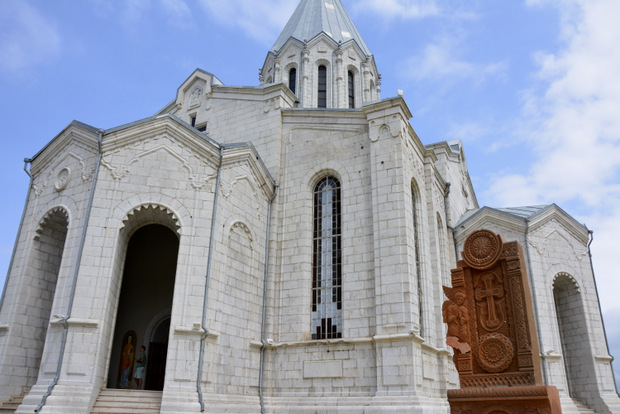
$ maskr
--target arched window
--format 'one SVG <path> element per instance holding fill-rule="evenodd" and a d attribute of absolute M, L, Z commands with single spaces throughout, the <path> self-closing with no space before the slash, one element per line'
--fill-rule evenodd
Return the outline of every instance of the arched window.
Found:
<path fill-rule="evenodd" d="M 355 101 L 354 80 L 354 75 L 352 71 L 348 71 L 348 98 L 349 108 L 355 108 Z"/>
<path fill-rule="evenodd" d="M 376 92 L 375 84 L 373 80 L 370 80 L 370 100 L 373 101 L 375 100 L 375 96 Z"/>
<path fill-rule="evenodd" d="M 418 314 L 419 334 L 423 337 L 425 332 L 424 313 L 424 303 L 423 299 L 424 295 L 420 257 L 420 244 L 419 223 L 420 219 L 419 214 L 419 204 L 415 185 L 413 185 L 411 189 L 412 195 L 412 211 L 414 248 L 415 250 L 414 254 L 415 262 L 415 271 L 417 280 L 418 306 Z"/>
<path fill-rule="evenodd" d="M 449 277 L 450 272 L 446 270 L 446 248 L 445 244 L 446 240 L 446 231 L 442 221 L 441 216 L 437 212 L 437 235 L 438 265 L 438 269 L 439 275 L 441 282 L 445 285 L 449 285 L 451 281 Z"/>
<path fill-rule="evenodd" d="M 327 108 L 327 68 L 323 65 L 318 66 L 318 75 L 317 106 L 320 108 Z"/>
<path fill-rule="evenodd" d="M 296 83 L 297 73 L 296 68 L 291 68 L 289 72 L 289 89 L 294 93 L 292 94 L 296 94 Z"/>
<path fill-rule="evenodd" d="M 342 338 L 342 294 L 341 223 L 340 182 L 332 176 L 321 179 L 314 189 L 314 221 L 313 244 L 312 316 L 311 329 L 312 339 Z"/>

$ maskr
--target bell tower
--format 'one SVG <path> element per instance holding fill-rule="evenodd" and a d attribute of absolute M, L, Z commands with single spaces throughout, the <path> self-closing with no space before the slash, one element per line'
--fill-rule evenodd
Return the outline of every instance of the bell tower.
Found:
<path fill-rule="evenodd" d="M 380 90 L 381 78 L 377 71 L 374 58 L 345 9 L 340 0 L 302 0 L 268 54 L 260 74 L 260 84 L 285 83 L 298 98 L 299 106 L 306 108 L 358 108 L 367 103 L 380 99 Z"/>

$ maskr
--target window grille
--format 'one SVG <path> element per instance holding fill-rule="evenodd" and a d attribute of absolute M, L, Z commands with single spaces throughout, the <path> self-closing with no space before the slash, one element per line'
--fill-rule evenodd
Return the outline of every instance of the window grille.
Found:
<path fill-rule="evenodd" d="M 340 183 L 335 177 L 325 177 L 316 186 L 314 192 L 314 219 L 313 252 L 312 310 L 312 339 L 342 338 L 342 318 L 341 221 Z"/>
<path fill-rule="evenodd" d="M 420 261 L 419 240 L 418 217 L 418 205 L 415 188 L 412 188 L 412 193 L 413 231 L 415 255 L 415 271 L 417 280 L 418 300 L 418 313 L 419 335 L 424 337 L 425 324 L 424 323 L 424 305 L 423 298 L 424 296 L 422 280 L 422 274 Z"/>
<path fill-rule="evenodd" d="M 349 108 L 355 108 L 355 103 L 354 82 L 354 76 L 353 72 L 349 71 L 348 74 L 348 90 Z"/>
<path fill-rule="evenodd" d="M 327 108 L 327 71 L 326 66 L 322 65 L 318 67 L 318 98 L 317 100 L 319 108 Z"/>

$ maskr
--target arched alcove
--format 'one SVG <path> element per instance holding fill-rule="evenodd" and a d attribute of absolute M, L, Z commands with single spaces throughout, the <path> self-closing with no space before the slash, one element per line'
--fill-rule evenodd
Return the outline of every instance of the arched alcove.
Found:
<path fill-rule="evenodd" d="M 584 371 L 594 372 L 594 366 L 592 366 L 592 358 L 586 318 L 580 290 L 577 281 L 570 275 L 566 273 L 560 273 L 554 278 L 553 289 L 553 294 L 563 358 L 570 397 L 577 399 L 585 403 L 587 398 L 586 393 L 589 387 L 587 383 L 589 376 L 583 375 Z"/>
<path fill-rule="evenodd" d="M 26 387 L 31 387 L 37 379 L 52 308 L 68 230 L 69 219 L 68 214 L 64 208 L 59 207 L 51 210 L 41 219 L 36 230 L 27 266 L 26 278 L 31 280 L 23 283 L 31 289 L 29 296 L 31 300 L 27 303 L 19 304 L 25 307 L 23 312 L 27 317 L 28 329 L 23 329 L 21 334 L 23 347 L 19 348 L 24 352 L 23 359 L 24 367 L 28 373 Z M 19 358 L 16 354 L 12 358 Z"/>

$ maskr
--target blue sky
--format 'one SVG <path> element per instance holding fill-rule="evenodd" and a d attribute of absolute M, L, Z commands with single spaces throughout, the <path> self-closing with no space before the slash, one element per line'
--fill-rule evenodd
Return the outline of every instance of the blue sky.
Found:
<path fill-rule="evenodd" d="M 620 0 L 443 0 L 342 0 L 373 54 L 383 79 L 382 97 L 392 97 L 401 89 L 414 116 L 411 122 L 424 144 L 461 138 L 480 205 L 503 207 L 554 202 L 594 231 L 592 249 L 602 309 L 613 355 L 620 356 L 620 279 L 615 275 L 617 251 L 620 242 Z M 0 0 L 0 137 L 3 149 L 0 153 L 0 283 L 5 278 L 27 190 L 28 178 L 23 169 L 23 159 L 34 155 L 74 119 L 99 128 L 110 128 L 152 115 L 173 99 L 177 88 L 197 66 L 212 73 L 228 85 L 258 85 L 258 69 L 297 4 L 297 0 Z"/>

